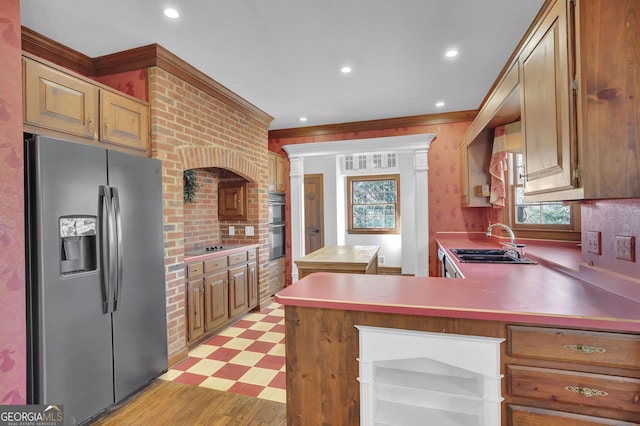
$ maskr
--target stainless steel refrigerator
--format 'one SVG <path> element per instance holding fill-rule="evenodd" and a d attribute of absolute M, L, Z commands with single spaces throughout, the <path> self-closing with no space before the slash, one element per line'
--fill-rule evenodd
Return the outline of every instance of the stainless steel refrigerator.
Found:
<path fill-rule="evenodd" d="M 65 424 L 80 424 L 130 395 L 167 370 L 166 300 L 164 271 L 161 161 L 67 141 L 25 134 L 25 162 L 27 227 L 28 404 L 63 404 Z"/>

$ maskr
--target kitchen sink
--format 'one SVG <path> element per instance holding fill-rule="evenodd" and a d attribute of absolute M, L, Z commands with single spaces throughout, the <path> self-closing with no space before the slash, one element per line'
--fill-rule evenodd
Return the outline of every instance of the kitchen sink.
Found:
<path fill-rule="evenodd" d="M 451 251 L 456 255 L 460 262 L 465 263 L 488 263 L 511 264 L 537 264 L 537 262 L 527 258 L 521 257 L 513 250 L 489 249 L 452 249 Z"/>

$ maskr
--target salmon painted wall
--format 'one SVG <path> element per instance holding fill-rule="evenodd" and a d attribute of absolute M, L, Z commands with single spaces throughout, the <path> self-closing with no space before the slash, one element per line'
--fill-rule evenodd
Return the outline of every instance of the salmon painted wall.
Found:
<path fill-rule="evenodd" d="M 146 69 L 139 69 L 141 70 L 136 70 L 124 72 L 98 77 L 95 79 L 99 82 L 117 90 L 144 101 L 148 101 L 147 86 L 147 73 Z"/>
<path fill-rule="evenodd" d="M 26 340 L 25 271 L 23 151 L 22 135 L 23 129 L 21 59 L 21 33 L 19 0 L 2 0 L 0 11 L 0 217 L 0 404 L 26 404 Z"/>
<path fill-rule="evenodd" d="M 582 254 L 583 260 L 587 263 L 591 263 L 597 267 L 633 278 L 637 280 L 640 276 L 640 258 L 638 252 L 638 240 L 640 236 L 640 199 L 628 199 L 626 200 L 604 200 L 583 202 L 581 206 Z M 636 249 L 635 262 L 616 259 L 616 235 L 635 237 Z M 587 231 L 601 231 L 601 255 L 587 253 L 586 235 Z"/>
<path fill-rule="evenodd" d="M 393 128 L 381 130 L 345 133 L 310 137 L 302 137 L 275 139 L 269 139 L 269 150 L 285 156 L 286 152 L 282 149 L 284 145 L 306 143 L 409 135 L 416 134 L 433 133 L 437 135 L 430 147 L 428 155 L 429 173 L 429 199 L 430 275 L 437 275 L 435 231 L 459 231 L 472 232 L 485 230 L 487 221 L 487 209 L 481 208 L 460 208 L 459 161 L 458 146 L 471 122 L 458 123 L 400 128 Z M 288 255 L 287 260 L 288 277 L 290 276 L 291 260 Z M 287 232 L 288 246 L 291 239 L 289 228 Z M 287 210 L 287 220 L 290 224 L 290 215 Z M 287 252 L 291 252 L 289 246 Z"/>

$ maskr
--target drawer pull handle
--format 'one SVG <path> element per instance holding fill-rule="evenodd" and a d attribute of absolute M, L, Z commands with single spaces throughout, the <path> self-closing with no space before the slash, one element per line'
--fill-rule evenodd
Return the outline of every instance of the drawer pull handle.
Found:
<path fill-rule="evenodd" d="M 586 346 L 579 344 L 574 344 L 570 345 L 564 345 L 563 348 L 573 351 L 578 352 L 585 354 L 602 353 L 606 352 L 606 349 L 593 346 Z"/>
<path fill-rule="evenodd" d="M 564 389 L 570 392 L 577 393 L 582 395 L 586 397 L 590 397 L 597 396 L 606 397 L 608 394 L 608 392 L 596 389 L 584 387 L 574 386 L 566 386 Z"/>

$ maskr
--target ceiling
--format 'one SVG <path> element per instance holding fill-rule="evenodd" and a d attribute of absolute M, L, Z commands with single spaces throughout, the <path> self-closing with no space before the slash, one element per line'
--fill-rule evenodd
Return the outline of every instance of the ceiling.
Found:
<path fill-rule="evenodd" d="M 157 43 L 273 117 L 270 130 L 302 127 L 477 109 L 540 8 L 544 0 L 133 0 L 51 0 L 47 1 L 20 0 L 22 25 L 92 58 L 150 44 Z M 174 7 L 182 16 L 171 21 L 163 15 L 164 7 Z M 453 47 L 459 51 L 458 57 L 447 58 L 444 53 Z M 341 68 L 348 65 L 353 69 L 350 74 L 341 74 Z M 299 120 L 300 116 L 308 117 L 306 123 Z M 435 106 L 441 100 L 445 106 Z"/>

